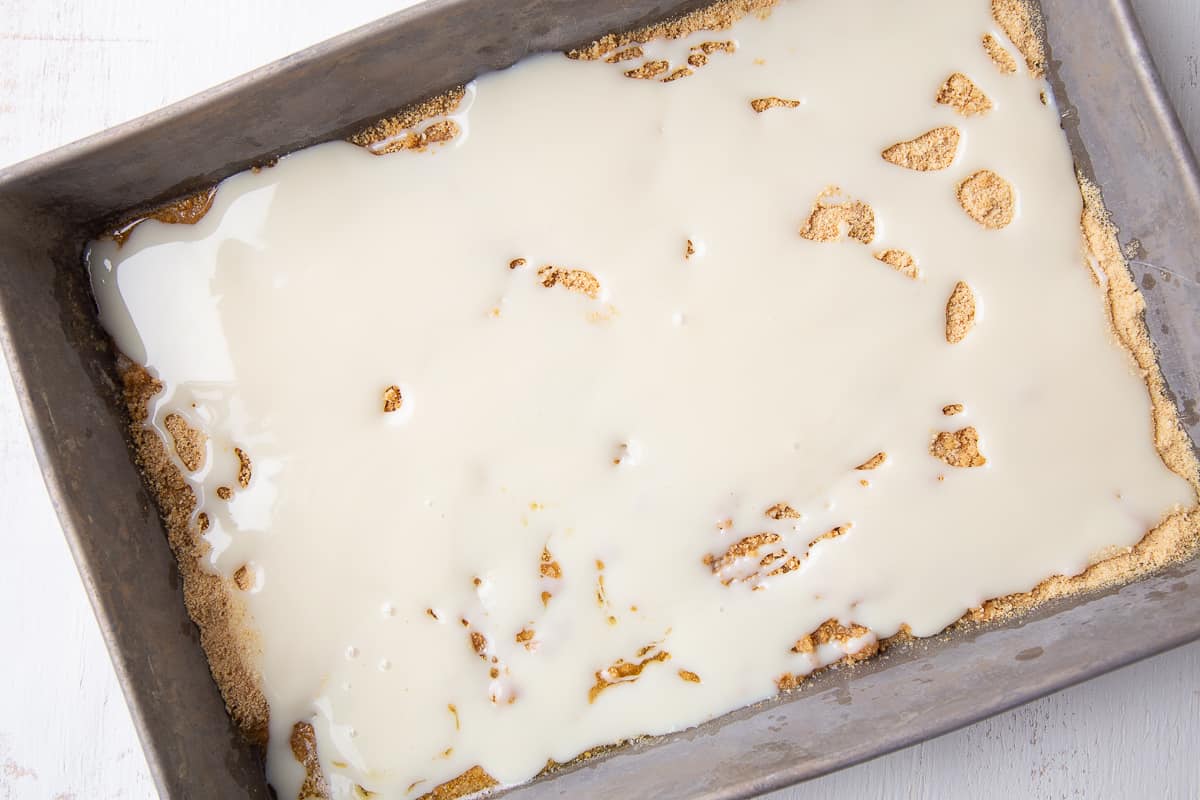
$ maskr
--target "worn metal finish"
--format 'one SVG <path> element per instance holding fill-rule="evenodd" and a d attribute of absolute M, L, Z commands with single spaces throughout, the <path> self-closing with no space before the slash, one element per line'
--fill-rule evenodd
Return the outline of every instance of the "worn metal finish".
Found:
<path fill-rule="evenodd" d="M 540 50 L 557 49 L 699 2 L 596 0 L 434 0 L 335 39 L 147 117 L 0 172 L 0 335 L 48 488 L 87 587 L 160 791 L 165 798 L 267 798 L 259 757 L 232 729 L 183 606 L 178 577 L 159 519 L 131 460 L 113 370 L 113 352 L 97 323 L 80 257 L 83 242 L 124 210 L 161 201 L 296 148 L 341 135 L 380 114 Z M 1192 560 L 1125 587 L 1053 602 L 1020 619 L 895 648 L 873 662 L 817 677 L 798 694 L 739 711 L 690 731 L 635 744 L 509 792 L 519 798 L 570 796 L 742 797 L 805 779 L 932 736 L 1200 636 L 1200 561 Z M 1081 171 L 1101 185 L 1149 304 L 1147 318 L 1166 376 L 1194 442 L 1200 432 L 1200 319 L 1199 315 L 1200 189 L 1196 164 L 1172 113 L 1125 0 L 1043 0 L 1053 65 L 1052 78 Z"/>

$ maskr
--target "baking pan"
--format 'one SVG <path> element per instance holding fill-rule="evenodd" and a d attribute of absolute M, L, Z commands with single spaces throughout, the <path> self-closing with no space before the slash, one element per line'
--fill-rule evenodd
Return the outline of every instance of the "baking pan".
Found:
<path fill-rule="evenodd" d="M 156 113 L 0 172 L 0 335 L 44 477 L 102 630 L 158 788 L 164 798 L 269 798 L 258 753 L 233 730 L 183 605 L 179 579 L 156 511 L 131 460 L 114 373 L 114 353 L 98 325 L 81 257 L 83 244 L 124 212 L 168 200 L 300 147 L 344 136 L 380 115 L 533 53 L 579 44 L 602 34 L 703 3 L 672 0 L 433 0 L 334 39 Z M 1200 559 L 1192 559 L 1123 587 L 1053 601 L 1018 619 L 902 645 L 852 670 L 831 670 L 806 683 L 802 691 L 742 710 L 681 733 L 632 744 L 509 792 L 523 799 L 567 796 L 739 798 L 793 783 L 926 739 L 1200 636 Z M 1195 160 L 1167 101 L 1126 0 L 1043 0 L 1054 89 L 1081 173 L 1100 184 L 1148 303 L 1147 320 L 1166 379 L 1194 443 L 1200 430 L 1200 295 L 1194 256 L 1200 252 L 1200 187 Z"/>

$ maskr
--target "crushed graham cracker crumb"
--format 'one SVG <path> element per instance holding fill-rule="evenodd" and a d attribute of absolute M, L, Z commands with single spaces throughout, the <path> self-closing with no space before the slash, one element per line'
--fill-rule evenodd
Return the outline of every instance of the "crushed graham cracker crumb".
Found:
<path fill-rule="evenodd" d="M 801 101 L 794 99 L 789 99 L 772 96 L 766 97 L 756 98 L 749 101 L 752 109 L 757 113 L 761 113 L 769 109 L 776 108 L 796 108 L 801 105 Z"/>
<path fill-rule="evenodd" d="M 383 412 L 390 413 L 400 410 L 403 403 L 403 398 L 399 386 L 395 385 L 390 385 L 383 391 Z"/>
<path fill-rule="evenodd" d="M 488 773 L 481 766 L 475 765 L 458 776 L 437 786 L 427 793 L 421 796 L 416 800 L 454 800 L 478 793 L 498 785 L 498 781 Z"/>
<path fill-rule="evenodd" d="M 537 274 L 543 286 L 549 288 L 559 285 L 571 291 L 582 294 L 594 300 L 598 298 L 600 290 L 599 280 L 591 273 L 585 270 L 560 267 L 552 265 L 544 265 L 538 269 Z"/>
<path fill-rule="evenodd" d="M 876 453 L 864 462 L 854 468 L 860 471 L 873 470 L 882 465 L 887 460 L 887 455 L 885 451 L 881 451 Z"/>
<path fill-rule="evenodd" d="M 205 458 L 205 444 L 207 440 L 202 432 L 190 426 L 182 415 L 171 413 L 164 418 L 164 426 L 171 435 L 175 452 L 186 469 L 190 472 L 195 472 L 203 466 Z"/>
<path fill-rule="evenodd" d="M 518 257 L 514 259 L 509 262 L 508 267 L 510 270 L 514 270 L 523 267 L 527 264 L 527 259 Z"/>
<path fill-rule="evenodd" d="M 937 103 L 950 106 L 963 116 L 970 116 L 987 113 L 992 107 L 992 103 L 985 93 L 976 86 L 967 76 L 960 72 L 953 72 L 939 89 L 935 99 Z"/>
<path fill-rule="evenodd" d="M 661 82 L 666 83 L 672 82 L 677 80 L 683 78 L 693 75 L 694 71 L 690 67 L 685 65 L 677 68 L 672 71 L 666 76 L 660 79 Z"/>
<path fill-rule="evenodd" d="M 972 329 L 975 321 L 976 305 L 974 294 L 970 287 L 964 281 L 958 281 L 948 299 L 946 306 L 946 312 L 945 335 L 948 343 L 960 343 Z"/>
<path fill-rule="evenodd" d="M 736 22 L 749 14 L 755 14 L 764 19 L 778 0 L 720 0 L 713 4 L 624 32 L 610 33 L 581 48 L 574 49 L 566 53 L 568 58 L 582 60 L 595 60 L 603 58 L 614 51 L 636 44 L 640 45 L 656 39 L 673 40 L 683 38 L 701 30 L 718 31 L 728 29 Z M 697 47 L 706 54 L 721 48 L 731 53 L 734 42 L 705 42 Z"/>
<path fill-rule="evenodd" d="M 841 197 L 841 189 L 836 186 L 828 186 L 817 196 L 809 216 L 800 231 L 801 237 L 817 242 L 838 242 L 845 235 L 864 244 L 869 244 L 875 236 L 875 219 L 873 210 L 870 205 L 862 201 Z"/>
<path fill-rule="evenodd" d="M 687 682 L 696 683 L 701 683 L 701 680 L 697 673 L 684 669 L 679 669 L 678 674 L 681 679 Z"/>
<path fill-rule="evenodd" d="M 560 565 L 553 557 L 547 547 L 544 547 L 540 558 L 539 571 L 542 577 L 553 579 L 561 579 L 562 573 Z"/>
<path fill-rule="evenodd" d="M 426 150 L 432 144 L 442 144 L 451 140 L 461 133 L 461 127 L 453 120 L 442 120 L 431 123 L 421 130 L 411 131 L 381 147 L 369 149 L 374 155 L 385 155 L 405 150 L 419 152 Z"/>
<path fill-rule="evenodd" d="M 483 660 L 487 662 L 487 640 L 483 633 L 476 631 L 469 632 L 469 639 L 472 650 Z"/>
<path fill-rule="evenodd" d="M 1016 60 L 1000 43 L 992 34 L 985 34 L 982 38 L 982 46 L 989 57 L 997 67 L 1001 74 L 1011 74 L 1016 72 L 1017 68 Z"/>
<path fill-rule="evenodd" d="M 408 106 L 397 113 L 381 119 L 349 137 L 348 141 L 373 153 L 381 155 L 407 149 L 419 149 L 430 143 L 430 136 L 436 137 L 448 131 L 444 128 L 431 132 L 427 127 L 424 132 L 426 138 L 424 142 L 409 141 L 410 137 L 421 138 L 413 129 L 424 122 L 451 114 L 458 108 L 466 94 L 466 87 L 459 85 L 431 98 Z"/>
<path fill-rule="evenodd" d="M 252 477 L 252 462 L 248 455 L 241 448 L 235 447 L 234 452 L 238 459 L 239 465 L 236 480 L 240 487 L 244 488 L 248 488 Z"/>
<path fill-rule="evenodd" d="M 984 169 L 976 172 L 962 181 L 955 190 L 960 205 L 967 214 L 978 223 L 989 229 L 1000 229 L 1011 223 L 1015 215 L 1016 207 L 1015 193 L 1011 185 L 1003 178 L 991 170 Z"/>
<path fill-rule="evenodd" d="M 876 253 L 874 257 L 878 260 L 890 266 L 902 275 L 914 280 L 920 278 L 920 272 L 916 261 L 912 255 L 902 249 L 889 248 Z"/>
<path fill-rule="evenodd" d="M 819 646 L 833 642 L 845 643 L 853 639 L 867 635 L 871 630 L 863 626 L 853 623 L 844 627 L 838 620 L 832 618 L 825 621 L 813 631 L 797 640 L 791 649 L 792 654 L 814 653 Z"/>
<path fill-rule="evenodd" d="M 665 60 L 652 60 L 644 63 L 638 67 L 625 71 L 624 74 L 627 78 L 646 80 L 655 78 L 665 72 L 669 69 L 669 62 Z"/>
<path fill-rule="evenodd" d="M 1044 27 L 1040 13 L 1026 0 L 992 0 L 991 7 L 993 19 L 997 22 L 1022 55 L 1032 78 L 1041 78 L 1045 70 L 1045 56 L 1043 46 L 1043 35 Z"/>
<path fill-rule="evenodd" d="M 219 499 L 229 501 L 232 497 L 232 490 L 226 486 L 219 486 L 216 490 L 216 494 Z"/>
<path fill-rule="evenodd" d="M 588 700 L 589 704 L 594 703 L 597 697 L 607 688 L 623 683 L 630 683 L 636 681 L 640 676 L 645 668 L 651 664 L 665 662 L 671 658 L 670 653 L 664 650 L 659 650 L 657 644 L 652 644 L 640 649 L 636 657 L 642 660 L 634 662 L 628 662 L 623 659 L 617 659 L 613 664 L 606 668 L 595 672 L 595 683 L 589 691 Z"/>
<path fill-rule="evenodd" d="M 800 519 L 802 515 L 798 512 L 787 503 L 777 503 L 765 510 L 766 516 L 774 520 L 787 519 Z"/>
<path fill-rule="evenodd" d="M 881 155 L 884 160 L 901 167 L 917 171 L 934 171 L 948 168 L 954 161 L 960 140 L 960 133 L 955 126 L 941 126 L 932 129 L 910 140 L 899 142 L 883 150 Z"/>
<path fill-rule="evenodd" d="M 736 563 L 739 559 L 757 556 L 760 549 L 766 545 L 778 543 L 781 539 L 780 535 L 770 532 L 762 532 L 747 536 L 729 545 L 725 552 L 720 557 L 716 557 L 711 554 L 706 554 L 702 560 L 705 565 L 709 566 L 714 575 Z"/>
<path fill-rule="evenodd" d="M 124 221 L 116 226 L 106 235 L 117 244 L 118 248 L 122 247 L 134 229 L 140 224 L 150 219 L 167 224 L 195 225 L 210 211 L 216 195 L 217 187 L 213 186 L 174 201 L 143 215 L 138 215 Z"/>
<path fill-rule="evenodd" d="M 953 404 L 949 404 L 943 407 L 942 410 L 943 415 L 948 416 L 953 416 L 962 413 L 964 410 L 964 405 L 960 403 L 955 403 Z"/>
<path fill-rule="evenodd" d="M 254 575 L 252 569 L 249 565 L 242 565 L 233 573 L 233 580 L 238 589 L 244 591 L 248 591 L 254 586 Z"/>
<path fill-rule="evenodd" d="M 604 59 L 608 63 L 618 63 L 643 57 L 644 53 L 643 48 L 636 45 L 616 52 Z"/>
<path fill-rule="evenodd" d="M 809 550 L 820 542 L 837 538 L 848 532 L 852 527 L 852 523 L 848 522 L 842 525 L 836 526 L 816 537 L 808 543 Z"/>
<path fill-rule="evenodd" d="M 691 239 L 687 239 L 686 242 L 684 255 L 685 259 L 690 259 L 696 252 L 694 244 Z"/>
<path fill-rule="evenodd" d="M 294 724 L 289 741 L 291 752 L 298 763 L 304 768 L 305 776 L 298 796 L 300 800 L 315 798 L 326 800 L 330 797 L 329 785 L 323 773 L 317 751 L 317 745 L 314 728 L 310 723 L 301 721 Z"/>
<path fill-rule="evenodd" d="M 986 464 L 987 460 L 979 450 L 979 436 L 974 426 L 968 426 L 950 433 L 945 431 L 937 433 L 930 445 L 930 454 L 951 466 L 966 468 L 980 467 Z"/>

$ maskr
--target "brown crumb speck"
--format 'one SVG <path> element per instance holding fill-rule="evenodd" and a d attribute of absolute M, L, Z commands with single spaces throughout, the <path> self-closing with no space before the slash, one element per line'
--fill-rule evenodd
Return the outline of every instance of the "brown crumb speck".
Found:
<path fill-rule="evenodd" d="M 920 273 L 917 263 L 912 255 L 903 250 L 893 248 L 877 252 L 874 257 L 878 260 L 890 266 L 904 276 L 914 280 L 920 278 Z"/>
<path fill-rule="evenodd" d="M 240 448 L 235 447 L 234 451 L 239 463 L 237 475 L 237 482 L 243 489 L 249 486 L 252 476 L 252 463 L 248 455 Z"/>
<path fill-rule="evenodd" d="M 701 683 L 700 677 L 693 671 L 683 669 L 679 669 L 678 674 L 681 679 L 687 682 L 697 683 Z"/>
<path fill-rule="evenodd" d="M 400 388 L 396 385 L 390 385 L 383 391 L 383 412 L 390 413 L 397 411 L 402 407 L 403 399 Z"/>
<path fill-rule="evenodd" d="M 886 452 L 881 451 L 876 453 L 864 462 L 854 468 L 860 471 L 871 470 L 875 469 L 884 463 L 887 458 Z"/>
<path fill-rule="evenodd" d="M 750 13 L 763 18 L 779 0 L 718 0 L 698 9 L 621 33 L 609 33 L 586 46 L 572 50 L 566 54 L 568 58 L 583 60 L 597 60 L 605 57 L 614 51 L 636 44 L 642 44 L 657 39 L 677 40 L 702 30 L 715 31 L 725 30 Z M 710 53 L 720 50 L 732 53 L 736 48 L 734 41 L 707 41 L 690 48 L 695 51 Z"/>
<path fill-rule="evenodd" d="M 454 113 L 466 95 L 465 87 L 457 86 L 441 94 L 424 101 L 409 106 L 399 113 L 380 120 L 348 138 L 352 144 L 365 148 L 378 156 L 403 150 L 419 150 L 453 131 L 456 136 L 458 126 L 451 121 L 452 128 L 445 126 L 431 130 L 432 126 L 426 127 L 422 133 L 412 130 L 419 125 L 432 119 Z"/>
<path fill-rule="evenodd" d="M 634 682 L 639 678 L 645 668 L 651 664 L 668 661 L 671 657 L 669 652 L 660 650 L 652 655 L 645 655 L 656 648 L 655 644 L 640 649 L 637 657 L 643 659 L 636 662 L 627 662 L 623 659 L 619 659 L 607 668 L 595 672 L 595 678 L 596 682 L 589 691 L 588 699 L 589 703 L 594 703 L 597 697 L 606 689 L 620 683 Z"/>
<path fill-rule="evenodd" d="M 1045 69 L 1045 56 L 1042 44 L 1041 32 L 1042 26 L 1041 20 L 1027 0 L 992 0 L 991 7 L 993 17 L 1023 56 L 1031 78 L 1041 78 Z"/>
<path fill-rule="evenodd" d="M 252 569 L 247 565 L 242 565 L 234 572 L 233 577 L 234 582 L 238 589 L 244 591 L 248 591 L 254 586 L 254 575 Z"/>
<path fill-rule="evenodd" d="M 940 104 L 949 105 L 963 116 L 969 116 L 986 113 L 992 108 L 992 103 L 985 93 L 981 90 L 963 73 L 956 72 L 951 74 L 939 89 L 935 99 Z"/>
<path fill-rule="evenodd" d="M 159 208 L 146 215 L 136 217 L 119 225 L 107 235 L 116 242 L 118 247 L 122 247 L 136 226 L 150 219 L 167 224 L 178 224 L 193 225 L 200 221 L 211 209 L 217 190 L 215 186 L 200 191 Z"/>
<path fill-rule="evenodd" d="M 553 579 L 561 579 L 562 575 L 561 567 L 551 554 L 548 548 L 544 547 L 540 559 L 539 570 L 542 577 Z"/>
<path fill-rule="evenodd" d="M 549 605 L 548 604 L 553 595 L 547 591 L 542 591 L 540 597 L 544 608 Z"/>
<path fill-rule="evenodd" d="M 543 286 L 549 288 L 560 285 L 567 289 L 584 295 L 594 300 L 598 298 L 600 290 L 599 280 L 590 272 L 580 269 L 565 268 L 552 265 L 544 265 L 538 269 L 537 274 Z"/>
<path fill-rule="evenodd" d="M 644 53 L 642 47 L 636 45 L 618 51 L 608 56 L 605 60 L 608 63 L 618 63 L 643 57 Z"/>
<path fill-rule="evenodd" d="M 226 486 L 219 486 L 216 490 L 217 497 L 222 500 L 229 500 L 232 496 L 232 490 Z"/>
<path fill-rule="evenodd" d="M 875 236 L 875 219 L 873 210 L 869 204 L 858 200 L 840 197 L 840 189 L 835 186 L 828 186 L 817 196 L 809 216 L 800 231 L 801 237 L 818 242 L 837 242 L 845 235 L 864 244 L 869 244 Z"/>
<path fill-rule="evenodd" d="M 296 722 L 293 727 L 289 742 L 291 751 L 297 762 L 303 767 L 305 773 L 298 797 L 303 798 L 319 798 L 323 800 L 329 798 L 329 786 L 323 773 L 317 751 L 317 742 L 313 726 L 307 722 Z"/>
<path fill-rule="evenodd" d="M 882 158 L 892 164 L 916 171 L 933 171 L 948 168 L 954 161 L 960 140 L 960 134 L 957 128 L 952 126 L 942 126 L 932 129 L 910 140 L 898 142 L 882 151 Z"/>
<path fill-rule="evenodd" d="M 684 256 L 685 254 L 685 259 L 690 259 L 691 256 L 695 254 L 696 250 L 693 242 L 691 239 L 687 239 L 686 242 Z"/>
<path fill-rule="evenodd" d="M 992 34 L 985 34 L 982 38 L 982 46 L 987 54 L 1002 74 L 1011 74 L 1016 72 L 1017 66 L 1015 59 L 1000 43 Z"/>
<path fill-rule="evenodd" d="M 948 416 L 953 416 L 962 413 L 964 410 L 964 405 L 960 403 L 955 403 L 953 404 L 949 404 L 943 407 L 942 410 L 943 415 Z"/>
<path fill-rule="evenodd" d="M 819 646 L 835 642 L 844 643 L 865 636 L 871 632 L 868 628 L 854 623 L 844 626 L 837 620 L 832 618 L 822 623 L 819 627 L 807 635 L 798 639 L 791 649 L 792 654 L 814 653 Z"/>
<path fill-rule="evenodd" d="M 175 451 L 186 469 L 191 472 L 195 472 L 203 466 L 205 458 L 205 446 L 206 438 L 203 433 L 189 425 L 183 416 L 172 412 L 165 417 L 163 425 L 171 435 Z"/>
<path fill-rule="evenodd" d="M 974 173 L 959 184 L 956 191 L 958 201 L 965 212 L 978 223 L 990 229 L 1000 229 L 1011 223 L 1015 214 L 1016 204 L 1015 195 L 1011 185 L 1003 178 L 994 172 L 986 169 Z"/>
<path fill-rule="evenodd" d="M 787 503 L 777 503 L 765 510 L 766 516 L 774 520 L 787 519 L 800 519 L 802 515 Z"/>
<path fill-rule="evenodd" d="M 945 335 L 948 343 L 958 343 L 964 339 L 974 326 L 976 311 L 976 305 L 974 293 L 964 281 L 958 281 L 955 286 L 946 304 L 946 312 Z"/>
<path fill-rule="evenodd" d="M 937 433 L 930 445 L 930 454 L 951 466 L 967 468 L 983 466 L 988 462 L 979 449 L 979 435 L 972 425 L 956 431 Z"/>
<path fill-rule="evenodd" d="M 703 559 L 703 563 L 711 568 L 712 573 L 716 574 L 731 566 L 739 559 L 756 556 L 762 547 L 780 542 L 782 538 L 777 534 L 770 532 L 762 532 L 744 537 L 738 541 L 731 544 L 721 556 L 717 557 L 707 553 Z"/>
<path fill-rule="evenodd" d="M 775 682 L 779 691 L 784 691 L 797 689 L 805 681 L 807 676 L 801 674 L 785 673 L 776 678 Z"/>
<path fill-rule="evenodd" d="M 693 75 L 694 71 L 690 67 L 685 65 L 677 68 L 664 77 L 659 80 L 664 83 L 671 82 Z"/>
<path fill-rule="evenodd" d="M 629 78 L 646 80 L 655 78 L 665 72 L 669 69 L 669 62 L 665 60 L 650 60 L 635 68 L 625 71 L 624 75 Z"/>
<path fill-rule="evenodd" d="M 483 660 L 487 661 L 487 639 L 483 634 L 477 631 L 472 631 L 469 635 L 470 643 L 473 651 Z"/>
<path fill-rule="evenodd" d="M 840 537 L 849 531 L 853 525 L 849 522 L 839 526 L 836 526 L 816 537 L 808 543 L 808 548 L 810 549 L 820 542 Z"/>
<path fill-rule="evenodd" d="M 496 786 L 498 782 L 480 766 L 475 765 L 458 776 L 435 787 L 424 795 L 420 796 L 417 800 L 454 800 L 481 792 L 486 789 Z"/>
<path fill-rule="evenodd" d="M 527 259 L 523 258 L 515 258 L 509 262 L 508 266 L 510 270 L 514 270 L 523 267 L 527 264 Z"/>
<path fill-rule="evenodd" d="M 801 104 L 801 100 L 782 98 L 775 96 L 750 99 L 750 107 L 757 113 L 761 113 L 769 109 L 776 108 L 798 108 Z"/>

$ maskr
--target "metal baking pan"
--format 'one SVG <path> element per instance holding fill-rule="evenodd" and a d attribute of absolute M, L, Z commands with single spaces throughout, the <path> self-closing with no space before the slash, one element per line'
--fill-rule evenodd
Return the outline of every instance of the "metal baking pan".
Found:
<path fill-rule="evenodd" d="M 98 325 L 80 253 L 85 242 L 123 211 L 172 199 L 283 153 L 350 133 L 377 116 L 535 52 L 563 48 L 700 3 L 674 0 L 434 0 L 334 39 L 141 119 L 0 172 L 0 334 L 42 470 L 125 693 L 153 775 L 163 798 L 269 798 L 258 753 L 240 739 L 228 719 L 182 601 L 179 579 L 157 514 L 130 457 L 108 341 Z M 807 683 L 803 691 L 739 711 L 682 733 L 633 744 L 510 792 L 520 798 L 571 796 L 738 798 L 796 782 L 926 739 L 1200 636 L 1200 558 L 1119 588 L 1055 601 L 1015 620 L 905 645 L 852 670 L 832 670 Z M 1166 378 L 1194 442 L 1200 432 L 1200 295 L 1195 256 L 1200 253 L 1200 183 L 1197 166 L 1159 82 L 1127 0 L 1043 0 L 1056 96 L 1079 168 L 1101 186 L 1149 305 L 1147 317 Z"/>

